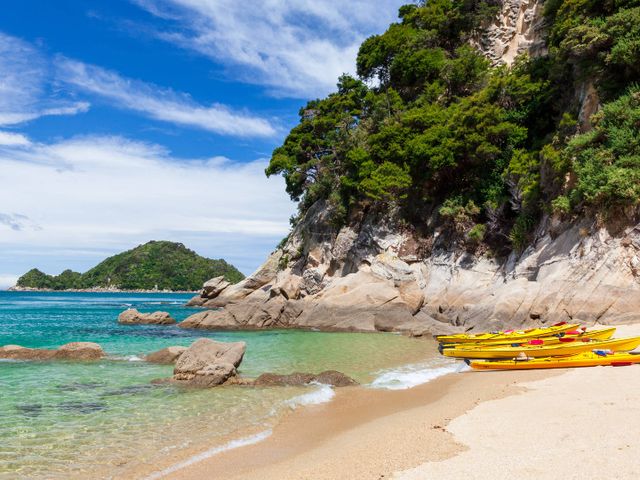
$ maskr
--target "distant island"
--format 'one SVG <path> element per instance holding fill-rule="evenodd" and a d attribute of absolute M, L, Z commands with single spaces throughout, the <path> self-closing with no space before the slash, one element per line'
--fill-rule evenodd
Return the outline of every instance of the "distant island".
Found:
<path fill-rule="evenodd" d="M 204 282 L 211 278 L 221 276 L 231 283 L 239 282 L 245 277 L 237 268 L 222 259 L 211 259 L 203 257 L 179 243 L 164 241 L 150 241 L 135 248 L 108 258 L 83 274 L 68 269 L 57 275 L 49 275 L 35 268 L 21 276 L 13 290 L 27 290 L 31 289 L 46 290 L 150 290 L 191 291 L 199 290 Z"/>

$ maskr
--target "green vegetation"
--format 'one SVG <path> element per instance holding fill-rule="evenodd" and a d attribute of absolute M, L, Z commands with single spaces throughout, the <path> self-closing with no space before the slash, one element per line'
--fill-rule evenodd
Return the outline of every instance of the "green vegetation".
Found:
<path fill-rule="evenodd" d="M 470 46 L 485 21 L 496 14 L 498 2 L 473 0 L 431 0 L 400 8 L 400 22 L 392 24 L 386 32 L 363 41 L 357 59 L 358 78 L 342 75 L 336 92 L 323 99 L 313 100 L 300 110 L 301 121 L 274 152 L 266 175 L 283 174 L 289 195 L 300 202 L 301 215 L 318 200 L 326 201 L 336 225 L 343 225 L 355 210 L 386 212 L 398 208 L 405 220 L 420 226 L 435 211 L 451 233 L 477 243 L 483 241 L 519 250 L 525 248 L 543 211 L 581 215 L 639 203 L 640 197 L 640 89 L 632 83 L 640 78 L 640 0 L 546 0 L 549 54 L 537 59 L 519 57 L 511 68 L 490 66 L 488 60 Z M 591 82 L 606 105 L 594 118 L 595 129 L 582 133 L 577 120 L 580 106 L 575 93 Z"/>
<path fill-rule="evenodd" d="M 224 276 L 226 280 L 235 283 L 243 279 L 242 273 L 222 259 L 214 260 L 201 257 L 181 244 L 165 241 L 151 241 L 133 249 L 108 258 L 90 270 L 83 274 L 67 270 L 56 276 L 48 275 L 36 269 L 31 270 L 18 279 L 17 286 L 23 287 L 57 290 L 101 288 L 109 287 L 127 290 L 148 290 L 157 288 L 163 290 L 186 290 L 191 291 L 199 289 L 206 280 L 219 276 Z"/>

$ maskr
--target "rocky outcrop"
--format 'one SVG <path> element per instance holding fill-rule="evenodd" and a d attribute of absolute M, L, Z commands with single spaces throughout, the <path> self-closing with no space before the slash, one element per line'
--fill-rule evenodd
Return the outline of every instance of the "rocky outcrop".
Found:
<path fill-rule="evenodd" d="M 515 59 L 519 54 L 526 53 L 533 57 L 539 56 L 546 53 L 544 34 L 543 0 L 503 0 L 500 11 L 493 21 L 484 27 L 481 34 L 471 42 L 479 50 L 495 65 L 503 64 L 512 65 Z"/>
<path fill-rule="evenodd" d="M 469 330 L 482 330 L 569 321 L 615 323 L 640 321 L 640 223 L 631 211 L 617 222 L 627 228 L 604 227 L 595 220 L 584 219 L 579 223 L 564 223 L 558 218 L 544 217 L 536 231 L 534 241 L 527 250 L 497 258 L 474 252 L 454 242 L 439 227 L 427 238 L 401 226 L 392 214 L 380 219 L 370 213 L 338 230 L 330 226 L 324 206 L 321 202 L 312 207 L 293 231 L 284 247 L 273 254 L 257 274 L 246 279 L 241 287 L 228 286 L 216 297 L 206 299 L 205 305 L 215 305 L 216 309 L 197 312 L 179 325 L 185 328 L 225 329 L 298 328 L 332 331 L 390 331 L 419 336 Z"/>
<path fill-rule="evenodd" d="M 162 349 L 158 351 L 147 354 L 144 359 L 148 362 L 160 364 L 174 364 L 177 360 L 187 349 L 187 347 L 179 346 L 171 346 Z"/>
<path fill-rule="evenodd" d="M 283 374 L 266 373 L 261 375 L 250 384 L 256 386 L 303 386 L 312 383 L 317 383 L 339 387 L 358 385 L 358 382 L 346 375 L 337 371 L 325 371 L 318 374 L 302 373 L 296 372 L 291 374 L 281 375 Z"/>
<path fill-rule="evenodd" d="M 90 342 L 73 342 L 64 345 L 56 349 L 44 349 L 28 348 L 16 345 L 7 345 L 0 348 L 0 358 L 18 360 L 37 360 L 41 361 L 48 360 L 97 360 L 103 358 L 105 354 L 100 345 Z"/>
<path fill-rule="evenodd" d="M 202 387 L 211 387 L 219 385 L 236 375 L 236 369 L 242 361 L 246 348 L 245 342 L 224 343 L 203 338 L 196 341 L 180 355 L 174 368 L 173 382 L 189 386 Z"/>
<path fill-rule="evenodd" d="M 137 309 L 129 308 L 118 315 L 118 323 L 126 325 L 146 324 L 151 325 L 166 325 L 175 324 L 176 320 L 171 317 L 169 313 L 160 311 L 158 311 L 151 313 L 140 313 Z"/>

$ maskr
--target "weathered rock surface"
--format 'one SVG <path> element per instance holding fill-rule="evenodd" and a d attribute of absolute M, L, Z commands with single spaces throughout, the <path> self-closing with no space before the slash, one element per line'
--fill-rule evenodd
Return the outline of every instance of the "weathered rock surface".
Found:
<path fill-rule="evenodd" d="M 236 368 L 241 364 L 246 348 L 245 342 L 224 343 L 202 338 L 195 342 L 180 355 L 174 368 L 173 381 L 184 385 L 200 387 L 212 387 L 222 384 L 237 373 Z"/>
<path fill-rule="evenodd" d="M 187 347 L 181 346 L 170 346 L 155 352 L 153 352 L 145 356 L 145 360 L 152 363 L 163 364 L 174 364 L 177 360 L 187 349 Z"/>
<path fill-rule="evenodd" d="M 501 10 L 491 23 L 485 26 L 480 36 L 474 40 L 473 44 L 495 65 L 503 64 L 512 65 L 517 55 L 527 53 L 533 57 L 546 53 L 546 47 L 544 39 L 544 31 L 543 0 L 502 0 Z"/>
<path fill-rule="evenodd" d="M 103 358 L 105 354 L 101 347 L 97 344 L 92 342 L 73 342 L 64 345 L 56 349 L 44 349 L 28 348 L 16 345 L 7 345 L 0 348 L 0 358 L 21 360 L 95 360 Z"/>
<path fill-rule="evenodd" d="M 140 324 L 163 325 L 175 324 L 176 320 L 171 317 L 169 313 L 160 311 L 158 311 L 151 313 L 142 313 L 135 309 L 131 308 L 126 310 L 119 314 L 118 319 L 118 323 L 128 325 Z"/>
<path fill-rule="evenodd" d="M 430 240 L 430 250 L 424 253 L 424 240 L 409 231 L 402 234 L 392 218 L 378 219 L 365 216 L 361 221 L 336 231 L 325 222 L 323 204 L 311 208 L 304 220 L 295 228 L 283 249 L 273 255 L 259 272 L 258 281 L 248 277 L 241 294 L 222 296 L 212 299 L 220 308 L 197 313 L 180 324 L 185 328 L 230 329 L 303 328 L 333 331 L 391 331 L 417 336 L 469 330 L 481 330 L 553 323 L 564 320 L 580 321 L 587 324 L 633 322 L 640 321 L 640 223 L 631 216 L 624 221 L 630 226 L 611 232 L 590 219 L 578 224 L 565 224 L 553 218 L 543 218 L 532 245 L 522 253 L 514 252 L 506 258 L 492 258 L 451 245 L 436 234 Z M 273 270 L 273 258 L 289 257 L 287 267 Z"/>
<path fill-rule="evenodd" d="M 266 373 L 261 375 L 251 383 L 255 386 L 299 386 L 306 385 L 313 382 L 340 387 L 358 385 L 356 381 L 341 372 L 331 370 L 322 372 L 319 374 L 315 374 L 295 372 L 291 374 L 283 374 Z"/>

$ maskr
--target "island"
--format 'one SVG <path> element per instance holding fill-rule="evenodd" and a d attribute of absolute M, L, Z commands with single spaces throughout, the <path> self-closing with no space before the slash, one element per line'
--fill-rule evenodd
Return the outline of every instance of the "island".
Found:
<path fill-rule="evenodd" d="M 13 290 L 119 290 L 133 291 L 144 290 L 189 291 L 197 291 L 208 278 L 223 276 L 228 283 L 237 283 L 245 277 L 236 267 L 222 259 L 211 259 L 203 257 L 179 243 L 164 241 L 150 241 L 132 249 L 110 257 L 84 273 L 66 270 L 58 275 L 49 275 L 35 268 L 21 276 Z"/>

